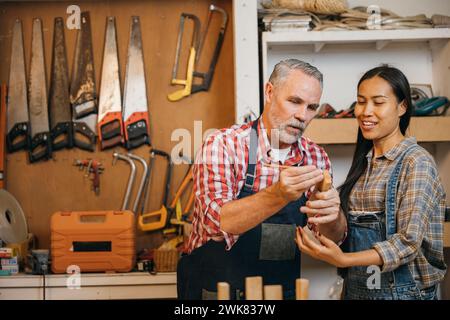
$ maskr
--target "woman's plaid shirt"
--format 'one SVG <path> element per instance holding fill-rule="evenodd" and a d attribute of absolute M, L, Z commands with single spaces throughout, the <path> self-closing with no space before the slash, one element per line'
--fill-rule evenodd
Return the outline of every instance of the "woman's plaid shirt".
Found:
<path fill-rule="evenodd" d="M 443 227 L 445 212 L 445 192 L 438 175 L 437 169 L 433 158 L 425 149 L 418 147 L 404 158 L 404 163 L 399 178 L 399 184 L 397 196 L 397 232 L 388 240 L 376 244 L 372 247 L 379 253 L 383 261 L 382 272 L 391 271 L 407 263 L 413 276 L 421 289 L 429 287 L 442 280 L 446 272 L 443 251 Z M 373 159 L 373 150 L 367 155 L 368 167 L 354 186 L 349 199 L 349 207 L 352 212 L 380 212 L 385 210 L 386 184 L 402 152 L 409 146 L 417 143 L 414 137 L 408 137 L 383 155 Z"/>

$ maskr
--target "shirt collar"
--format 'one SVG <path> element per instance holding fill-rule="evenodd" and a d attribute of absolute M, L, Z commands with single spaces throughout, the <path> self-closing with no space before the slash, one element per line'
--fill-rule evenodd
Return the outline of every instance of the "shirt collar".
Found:
<path fill-rule="evenodd" d="M 270 154 L 272 149 L 270 141 L 269 141 L 267 129 L 265 127 L 261 116 L 258 122 L 258 140 L 259 145 L 257 157 L 257 161 L 260 162 L 271 163 L 272 161 Z M 289 166 L 297 164 L 301 162 L 303 158 L 305 151 L 300 139 L 291 145 L 289 153 L 285 161 L 285 165 L 289 165 Z"/>
<path fill-rule="evenodd" d="M 377 158 L 385 158 L 391 161 L 398 157 L 399 155 L 403 153 L 403 151 L 413 144 L 416 144 L 417 142 L 415 137 L 407 137 L 404 139 L 399 143 L 387 151 L 382 155 Z M 372 157 L 373 157 L 373 147 L 366 156 L 369 162 Z"/>

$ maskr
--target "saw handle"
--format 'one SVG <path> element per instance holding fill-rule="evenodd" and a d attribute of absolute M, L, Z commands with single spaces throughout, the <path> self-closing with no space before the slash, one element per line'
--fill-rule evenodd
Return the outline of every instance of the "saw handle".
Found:
<path fill-rule="evenodd" d="M 94 132 L 84 123 L 79 123 L 75 122 L 74 124 L 73 122 L 73 140 L 74 146 L 84 150 L 93 152 L 95 149 L 96 140 L 96 136 Z M 78 135 L 83 136 L 83 140 L 77 138 Z M 88 139 L 89 143 L 82 141 Z"/>
<path fill-rule="evenodd" d="M 124 142 L 124 138 L 122 135 L 122 130 L 123 126 L 120 112 L 112 112 L 107 114 L 102 121 L 98 123 L 98 129 L 101 147 L 102 151 L 104 149 L 111 148 L 117 145 L 122 145 Z"/>
<path fill-rule="evenodd" d="M 30 145 L 30 129 L 29 122 L 24 122 L 20 123 L 16 123 L 14 126 L 6 136 L 7 147 L 9 152 L 15 152 L 24 149 L 28 149 Z"/>
<path fill-rule="evenodd" d="M 72 148 L 74 144 L 73 137 L 73 127 L 71 122 L 66 122 L 62 123 L 58 123 L 51 131 L 52 150 L 54 151 L 59 150 L 65 148 Z M 65 137 L 61 140 L 57 141 L 60 136 L 61 136 Z"/>
<path fill-rule="evenodd" d="M 36 136 L 32 138 L 29 150 L 29 157 L 30 163 L 37 162 L 41 160 L 47 160 L 51 158 L 52 154 L 52 146 L 50 134 L 49 132 L 43 132 L 45 133 L 40 133 L 36 135 Z"/>
<path fill-rule="evenodd" d="M 131 149 L 136 148 L 144 144 L 150 144 L 150 139 L 149 139 L 147 122 L 143 119 L 126 125 L 126 148 Z"/>

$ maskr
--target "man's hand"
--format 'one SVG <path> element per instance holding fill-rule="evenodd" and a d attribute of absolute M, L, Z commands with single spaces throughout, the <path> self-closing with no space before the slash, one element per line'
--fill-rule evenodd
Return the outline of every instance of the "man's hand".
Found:
<path fill-rule="evenodd" d="M 300 198 L 302 194 L 310 188 L 315 185 L 319 182 L 323 180 L 323 176 L 322 171 L 314 166 L 308 165 L 310 166 L 295 167 L 291 167 L 284 169 L 280 172 L 280 178 L 277 184 L 277 190 L 280 196 L 288 202 L 296 200 Z"/>
<path fill-rule="evenodd" d="M 340 206 L 340 199 L 337 190 L 334 188 L 324 192 L 316 192 L 312 195 L 311 199 L 306 202 L 306 206 L 303 206 L 300 208 L 301 212 L 307 214 L 309 223 L 318 225 L 323 224 L 327 224 L 333 222 L 337 220 L 339 216 Z"/>

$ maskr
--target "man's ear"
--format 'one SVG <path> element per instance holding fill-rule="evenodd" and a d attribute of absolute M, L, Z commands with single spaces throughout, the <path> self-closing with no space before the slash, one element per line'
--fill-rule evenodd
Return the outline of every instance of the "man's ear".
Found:
<path fill-rule="evenodd" d="M 271 82 L 267 82 L 265 86 L 265 98 L 266 102 L 272 102 L 273 97 L 274 93 L 274 87 L 272 83 Z"/>
<path fill-rule="evenodd" d="M 403 100 L 399 105 L 398 111 L 398 115 L 399 117 L 403 116 L 406 112 L 407 108 L 405 100 Z"/>

